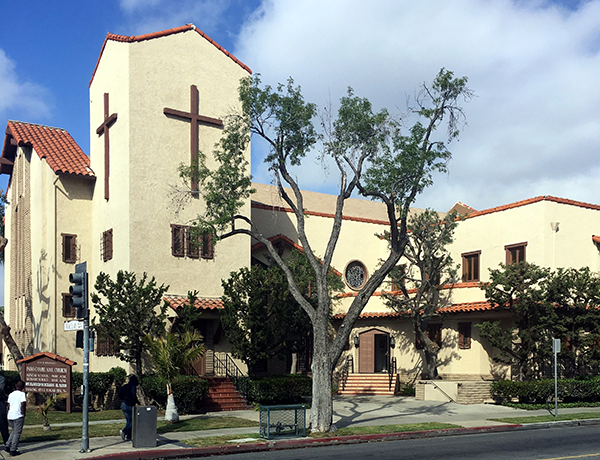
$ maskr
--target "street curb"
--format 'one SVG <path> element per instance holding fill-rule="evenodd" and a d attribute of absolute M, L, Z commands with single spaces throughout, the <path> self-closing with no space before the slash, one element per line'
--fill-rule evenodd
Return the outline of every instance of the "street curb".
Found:
<path fill-rule="evenodd" d="M 352 444 L 410 439 L 427 438 L 508 431 L 515 430 L 527 430 L 549 428 L 557 428 L 571 426 L 594 425 L 600 424 L 600 419 L 547 422 L 527 424 L 498 425 L 481 427 L 457 428 L 409 432 L 365 435 L 340 436 L 316 439 L 308 438 L 279 440 L 262 443 L 243 444 L 211 447 L 175 449 L 157 449 L 110 454 L 94 457 L 86 457 L 85 460 L 135 460 L 172 459 L 209 456 L 299 448 L 347 444 Z"/>

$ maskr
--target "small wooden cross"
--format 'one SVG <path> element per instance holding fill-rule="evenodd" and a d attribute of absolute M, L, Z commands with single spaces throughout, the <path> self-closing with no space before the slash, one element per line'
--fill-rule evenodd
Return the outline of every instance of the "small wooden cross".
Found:
<path fill-rule="evenodd" d="M 191 140 L 190 145 L 191 163 L 192 167 L 198 154 L 198 123 L 202 123 L 211 126 L 222 128 L 223 126 L 223 120 L 199 115 L 199 103 L 198 90 L 195 85 L 191 85 L 190 112 L 184 112 L 176 109 L 164 108 L 163 113 L 166 115 L 182 118 L 191 122 Z M 196 180 L 192 179 L 191 184 L 192 191 L 198 191 L 198 184 Z"/>
<path fill-rule="evenodd" d="M 104 92 L 104 122 L 97 128 L 96 132 L 99 136 L 104 134 L 104 197 L 107 201 L 109 198 L 109 186 L 110 164 L 109 145 L 110 147 L 109 138 L 109 128 L 117 121 L 117 114 L 115 113 L 109 115 L 109 94 Z"/>

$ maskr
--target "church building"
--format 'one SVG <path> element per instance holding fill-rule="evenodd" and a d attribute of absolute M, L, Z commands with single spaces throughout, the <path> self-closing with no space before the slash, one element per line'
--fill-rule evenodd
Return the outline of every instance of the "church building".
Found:
<path fill-rule="evenodd" d="M 230 349 L 220 324 L 221 281 L 242 267 L 267 262 L 265 246 L 240 235 L 197 248 L 189 234 L 191 222 L 204 209 L 199 195 L 181 192 L 198 190 L 197 183 L 183 183 L 177 165 L 191 164 L 199 151 L 207 155 L 209 168 L 213 147 L 221 138 L 227 115 L 241 110 L 238 94 L 239 81 L 251 74 L 251 70 L 192 24 L 177 28 L 138 36 L 106 35 L 89 85 L 90 111 L 90 152 L 87 156 L 65 129 L 9 120 L 0 158 L 0 173 L 9 175 L 5 224 L 8 245 L 5 250 L 5 318 L 24 356 L 39 352 L 51 352 L 78 362 L 73 370 L 82 370 L 82 351 L 75 348 L 75 331 L 65 331 L 64 323 L 76 316 L 68 303 L 69 277 L 77 263 L 87 261 L 91 287 L 101 271 L 114 278 L 119 269 L 155 277 L 159 284 L 170 285 L 165 298 L 174 310 L 187 300 L 188 291 L 198 291 L 197 307 L 203 309 L 203 332 L 207 353 L 195 368 L 199 375 L 214 375 L 217 356 L 229 356 Z M 448 381 L 478 381 L 510 377 L 510 368 L 493 363 L 494 350 L 477 333 L 476 323 L 491 319 L 510 322 L 510 316 L 489 306 L 478 283 L 488 281 L 488 271 L 499 264 L 525 260 L 548 268 L 587 266 L 600 271 L 600 206 L 548 196 L 543 196 L 480 211 L 459 203 L 455 206 L 467 218 L 459 223 L 450 250 L 454 261 L 461 265 L 461 278 L 452 288 L 452 306 L 445 308 L 443 322 L 431 324 L 430 335 L 443 343 L 438 373 Z M 387 308 L 381 293 L 394 290 L 390 279 L 370 300 L 356 324 L 338 367 L 340 372 L 413 378 L 419 373 L 421 358 L 410 321 Z M 339 323 L 353 298 L 386 255 L 387 242 L 379 237 L 389 226 L 383 204 L 350 198 L 345 205 L 341 234 L 332 264 L 346 284 L 332 311 L 334 328 Z M 300 248 L 294 216 L 271 185 L 253 184 L 256 191 L 242 211 L 283 252 Z M 335 196 L 305 191 L 308 236 L 316 253 L 323 252 L 333 221 Z M 89 370 L 99 372 L 128 365 L 115 358 L 113 344 L 97 339 Z M 265 372 L 285 372 L 289 363 L 272 362 Z M 177 206 L 177 195 L 188 197 L 185 206 Z M 310 370 L 310 357 L 306 357 L 301 370 Z M 14 363 L 3 360 L 4 368 L 14 368 Z M 250 146 L 245 157 L 250 163 Z M 245 364 L 235 361 L 243 371 Z"/>

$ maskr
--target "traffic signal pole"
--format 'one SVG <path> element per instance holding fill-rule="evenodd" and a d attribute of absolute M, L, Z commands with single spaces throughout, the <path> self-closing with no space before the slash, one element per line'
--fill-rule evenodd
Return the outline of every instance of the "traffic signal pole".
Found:
<path fill-rule="evenodd" d="M 70 298 L 71 307 L 76 307 L 77 311 L 77 318 L 82 319 L 84 323 L 83 336 L 83 383 L 82 387 L 83 401 L 82 437 L 80 453 L 89 452 L 89 433 L 88 429 L 89 423 L 88 413 L 89 407 L 89 359 L 90 343 L 89 320 L 88 295 L 88 282 L 87 263 L 83 262 L 75 266 L 75 273 L 69 274 L 71 300 Z"/>

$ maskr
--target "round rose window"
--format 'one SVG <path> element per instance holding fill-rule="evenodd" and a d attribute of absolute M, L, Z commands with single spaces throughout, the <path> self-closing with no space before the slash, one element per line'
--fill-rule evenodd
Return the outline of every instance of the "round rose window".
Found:
<path fill-rule="evenodd" d="M 366 283 L 367 279 L 367 271 L 365 267 L 360 261 L 354 261 L 349 263 L 346 269 L 345 274 L 346 282 L 351 289 L 359 290 Z"/>

